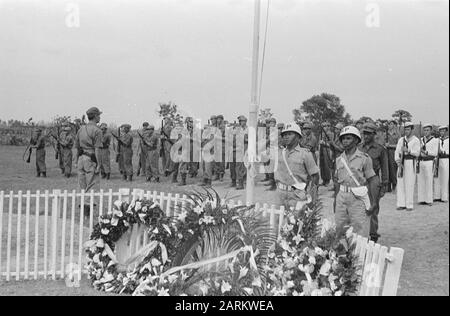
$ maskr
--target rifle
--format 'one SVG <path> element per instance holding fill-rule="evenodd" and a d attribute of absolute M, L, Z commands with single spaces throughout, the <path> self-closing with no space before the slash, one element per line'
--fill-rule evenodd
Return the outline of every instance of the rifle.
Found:
<path fill-rule="evenodd" d="M 174 145 L 174 143 L 171 139 L 166 133 L 164 130 L 164 119 L 162 122 L 161 134 L 164 136 L 165 136 L 166 139 L 162 139 L 162 141 L 167 141 L 172 145 Z M 161 146 L 162 148 L 164 147 L 162 146 Z"/>
<path fill-rule="evenodd" d="M 23 160 L 26 161 L 26 163 L 30 163 L 31 162 L 32 148 L 31 144 L 33 140 L 33 136 L 32 133 L 34 132 L 31 132 L 30 140 L 28 145 L 23 155 Z M 31 120 L 32 122 L 32 118 L 30 118 L 27 123 L 28 126 Z M 25 155 L 28 153 L 27 159 L 25 160 Z"/>
<path fill-rule="evenodd" d="M 420 122 L 420 140 L 423 144 L 421 151 L 426 151 L 426 144 L 422 135 L 422 122 Z M 422 153 L 420 153 L 418 160 L 417 158 L 416 169 L 416 174 L 419 174 L 420 172 L 420 158 L 422 155 Z"/>
<path fill-rule="evenodd" d="M 320 131 L 321 129 L 320 138 L 322 138 L 322 134 L 324 134 L 328 142 L 330 142 L 331 141 L 328 136 L 328 135 L 324 129 L 322 125 L 320 125 Z M 329 155 L 329 154 L 328 150 L 325 150 L 328 161 L 332 161 Z"/>
<path fill-rule="evenodd" d="M 405 155 L 403 151 L 401 153 L 401 164 L 398 168 L 398 178 L 403 178 L 404 174 L 404 173 Z M 407 142 L 405 133 L 405 129 L 403 129 L 403 137 L 402 135 L 403 141 L 403 147 L 409 148 L 408 147 L 408 142 Z"/>
<path fill-rule="evenodd" d="M 120 126 L 118 129 L 118 136 L 114 135 L 115 134 L 111 132 L 111 134 L 118 142 L 117 146 L 116 163 L 120 163 L 119 162 L 121 151 L 121 145 L 120 136 L 121 138 L 120 131 Z"/>

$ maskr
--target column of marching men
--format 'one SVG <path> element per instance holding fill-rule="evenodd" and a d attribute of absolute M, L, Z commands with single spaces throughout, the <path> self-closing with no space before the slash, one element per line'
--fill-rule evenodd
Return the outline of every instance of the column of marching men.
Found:
<path fill-rule="evenodd" d="M 321 185 L 333 192 L 336 221 L 340 228 L 350 222 L 360 233 L 368 235 L 374 241 L 378 241 L 378 216 L 380 209 L 380 201 L 387 192 L 397 192 L 397 209 L 410 211 L 414 209 L 415 188 L 417 187 L 419 205 L 431 205 L 435 202 L 448 202 L 449 162 L 448 126 L 438 127 L 439 137 L 433 137 L 433 125 L 427 124 L 420 129 L 420 139 L 414 135 L 415 124 L 405 123 L 401 134 L 396 121 L 392 120 L 384 131 L 385 139 L 381 143 L 378 134 L 381 127 L 371 122 L 358 121 L 354 126 L 325 122 L 318 127 L 309 122 L 282 124 L 271 118 L 259 127 L 266 127 L 266 142 L 259 151 L 268 157 L 263 165 L 278 164 L 274 170 L 268 169 L 262 181 L 269 191 L 276 191 L 280 204 L 295 206 L 301 198 L 305 187 L 315 199 L 318 194 L 319 178 L 323 179 Z M 109 129 L 106 123 L 100 124 L 101 111 L 94 107 L 86 112 L 89 122 L 75 127 L 65 123 L 60 133 L 45 135 L 39 127 L 30 144 L 36 151 L 36 172 L 38 177 L 47 177 L 45 159 L 45 139 L 50 136 L 57 142 L 59 167 L 66 177 L 70 177 L 72 170 L 72 148 L 78 149 L 76 157 L 79 186 L 84 190 L 97 189 L 100 179 L 111 180 L 111 146 L 115 147 L 117 165 L 123 180 L 132 182 L 134 174 L 144 177 L 147 182 L 160 182 L 162 177 L 171 177 L 171 183 L 180 185 L 197 184 L 211 189 L 214 182 L 224 182 L 227 169 L 231 182 L 229 188 L 244 190 L 246 185 L 247 167 L 241 155 L 247 151 L 249 133 L 246 116 L 240 115 L 234 123 L 227 122 L 222 115 L 213 115 L 201 130 L 195 129 L 194 118 L 188 117 L 182 122 L 177 122 L 165 117 L 160 129 L 146 122 L 134 133 L 130 124 L 124 124 L 116 130 Z M 137 146 L 138 161 L 136 172 L 133 163 L 134 150 Z M 196 132 L 200 132 L 200 143 L 195 144 Z M 200 182 L 194 179 L 203 174 Z M 196 144 L 202 153 L 195 150 Z M 277 143 L 275 150 L 270 146 Z M 183 151 L 184 146 L 190 149 Z M 270 133 L 275 129 L 278 133 Z"/>

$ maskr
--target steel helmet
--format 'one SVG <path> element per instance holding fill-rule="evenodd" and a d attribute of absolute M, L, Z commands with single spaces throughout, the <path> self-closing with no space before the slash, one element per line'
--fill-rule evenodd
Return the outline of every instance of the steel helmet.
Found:
<path fill-rule="evenodd" d="M 340 134 L 340 137 L 338 138 L 341 138 L 346 135 L 351 135 L 355 136 L 359 139 L 360 143 L 362 140 L 361 135 L 359 131 L 356 127 L 352 126 L 348 126 L 344 127 Z"/>
<path fill-rule="evenodd" d="M 297 123 L 293 122 L 287 124 L 286 125 L 282 132 L 281 131 L 281 135 L 283 135 L 288 132 L 294 132 L 298 134 L 301 138 L 303 136 L 300 128 Z"/>

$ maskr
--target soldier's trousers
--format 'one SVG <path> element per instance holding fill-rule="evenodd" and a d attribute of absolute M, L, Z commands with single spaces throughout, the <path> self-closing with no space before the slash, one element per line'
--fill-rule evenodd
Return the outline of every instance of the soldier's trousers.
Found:
<path fill-rule="evenodd" d="M 420 161 L 420 172 L 418 175 L 418 202 L 433 203 L 433 161 Z"/>
<path fill-rule="evenodd" d="M 340 191 L 337 195 L 336 202 L 336 209 L 335 216 L 336 228 L 338 232 L 345 232 L 349 227 L 353 227 L 353 232 L 364 237 L 369 237 L 370 221 L 370 217 L 366 213 L 365 209 L 365 205 L 362 200 L 356 198 L 352 192 L 345 193 Z"/>
<path fill-rule="evenodd" d="M 149 150 L 146 154 L 146 161 L 144 166 L 146 171 L 145 175 L 148 177 L 158 177 L 158 179 L 160 175 L 159 170 L 159 151 L 157 150 Z"/>
<path fill-rule="evenodd" d="M 64 165 L 63 150 L 61 147 L 58 154 L 58 159 L 59 167 L 61 170 L 62 171 L 66 170 L 65 169 Z"/>
<path fill-rule="evenodd" d="M 246 174 L 247 170 L 244 163 L 242 162 L 230 162 L 230 167 L 231 179 L 234 180 L 245 180 L 246 178 Z"/>
<path fill-rule="evenodd" d="M 215 162 L 214 165 L 215 173 L 219 175 L 224 175 L 225 173 L 225 163 L 223 159 L 223 162 Z"/>
<path fill-rule="evenodd" d="M 110 160 L 110 149 L 108 148 L 104 148 L 106 149 L 100 149 L 99 151 L 100 161 L 99 161 L 101 173 L 102 171 L 104 174 L 108 174 L 111 173 Z"/>
<path fill-rule="evenodd" d="M 64 174 L 67 176 L 71 175 L 72 171 L 72 167 L 73 155 L 72 148 L 62 148 L 61 150 L 62 160 L 63 158 Z"/>
<path fill-rule="evenodd" d="M 379 203 L 380 205 L 380 191 L 378 191 L 375 195 L 377 196 L 373 196 L 369 189 L 369 194 L 371 205 L 374 205 L 373 212 L 370 217 L 370 231 L 369 236 L 375 238 L 379 238 L 380 236 L 378 233 L 379 224 L 378 215 L 379 217 L 380 208 Z"/>
<path fill-rule="evenodd" d="M 414 204 L 414 193 L 416 180 L 415 165 L 415 160 L 405 160 L 403 170 L 403 178 L 397 178 L 397 207 L 405 207 L 413 210 Z"/>
<path fill-rule="evenodd" d="M 130 176 L 134 175 L 133 174 L 133 167 L 132 163 L 133 151 L 131 148 L 122 148 L 122 153 L 123 171 L 123 175 Z"/>
<path fill-rule="evenodd" d="M 388 151 L 388 156 L 389 176 L 389 182 L 391 186 L 396 186 L 397 184 L 397 174 L 398 168 L 397 164 L 395 160 L 395 149 L 389 148 Z"/>
<path fill-rule="evenodd" d="M 189 174 L 187 173 L 193 174 L 197 172 L 198 170 L 198 163 L 194 162 L 181 162 L 180 165 L 179 170 L 180 174 Z"/>
<path fill-rule="evenodd" d="M 439 199 L 445 202 L 448 202 L 449 182 L 449 159 L 447 158 L 444 158 L 439 160 L 439 177 L 434 179 L 434 199 Z"/>
<path fill-rule="evenodd" d="M 141 151 L 139 154 L 139 167 L 138 172 L 142 175 L 146 175 L 146 171 L 147 167 L 146 167 L 148 155 L 148 153 L 144 152 L 143 153 L 141 149 Z"/>
<path fill-rule="evenodd" d="M 42 173 L 46 172 L 46 162 L 45 164 L 46 153 L 45 149 L 37 149 L 36 152 L 36 169 L 37 173 Z"/>
<path fill-rule="evenodd" d="M 78 160 L 78 179 L 79 185 L 81 190 L 89 191 L 93 189 L 94 190 L 99 190 L 99 174 L 96 173 L 96 163 L 92 162 L 91 158 L 85 155 L 81 155 Z"/>
<path fill-rule="evenodd" d="M 210 162 L 208 162 L 204 161 L 204 171 L 203 178 L 205 179 L 212 180 L 213 176 L 213 174 L 215 163 L 214 161 Z"/>

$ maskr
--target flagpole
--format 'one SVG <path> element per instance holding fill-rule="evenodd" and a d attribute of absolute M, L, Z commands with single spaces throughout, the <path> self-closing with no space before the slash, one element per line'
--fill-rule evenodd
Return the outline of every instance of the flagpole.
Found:
<path fill-rule="evenodd" d="M 247 168 L 247 181 L 246 200 L 247 204 L 254 204 L 254 196 L 255 178 L 251 175 L 250 170 L 254 169 L 254 162 L 256 155 L 256 148 L 257 120 L 259 104 L 258 95 L 259 52 L 260 28 L 261 0 L 254 0 L 254 27 L 253 46 L 252 69 L 251 94 L 251 101 L 249 109 L 249 121 L 248 150 L 249 168 Z"/>

